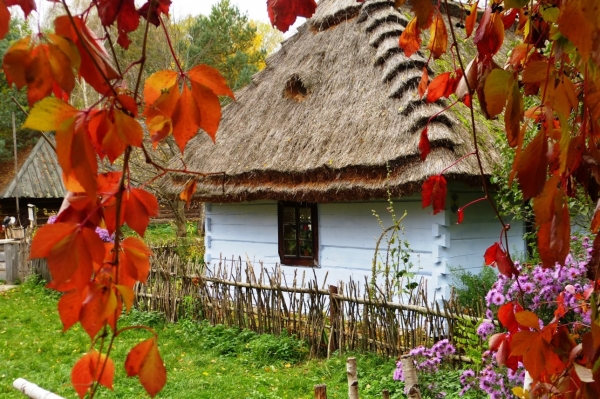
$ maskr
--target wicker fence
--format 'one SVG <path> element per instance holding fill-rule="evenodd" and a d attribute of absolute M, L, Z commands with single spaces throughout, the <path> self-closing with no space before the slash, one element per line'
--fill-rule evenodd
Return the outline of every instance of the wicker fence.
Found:
<path fill-rule="evenodd" d="M 382 289 L 367 282 L 350 281 L 331 284 L 317 279 L 311 269 L 296 269 L 293 275 L 285 275 L 280 267 L 268 268 L 239 260 L 222 261 L 210 271 L 199 264 L 181 261 L 175 250 L 177 243 L 166 243 L 153 248 L 154 254 L 151 259 L 151 270 L 147 284 L 136 286 L 135 306 L 139 309 L 163 313 L 168 321 L 175 321 L 182 317 L 207 320 L 211 323 L 253 330 L 259 333 L 280 334 L 284 331 L 308 342 L 312 356 L 328 356 L 335 351 L 369 351 L 391 356 L 397 356 L 419 345 L 429 346 L 441 338 L 447 338 L 454 344 L 464 331 L 473 330 L 482 318 L 478 310 L 461 308 L 455 301 L 431 302 L 425 297 L 426 287 L 422 284 L 410 294 L 395 295 L 388 287 Z M 26 262 L 23 272 L 27 274 L 37 273 L 49 278 L 43 259 Z"/>
<path fill-rule="evenodd" d="M 184 263 L 176 256 L 159 254 L 154 257 L 148 284 L 138 286 L 136 304 L 139 308 L 162 312 L 171 322 L 182 316 L 208 320 L 213 325 L 219 324 L 248 329 L 261 333 L 279 334 L 285 331 L 309 342 L 312 356 L 330 355 L 334 351 L 373 351 L 390 356 L 396 356 L 419 345 L 429 346 L 438 339 L 447 338 L 453 343 L 464 330 L 472 330 L 481 319 L 480 312 L 462 308 L 452 301 L 429 303 L 425 296 L 426 288 L 422 284 L 414 290 L 412 295 L 395 295 L 391 302 L 391 295 L 365 282 L 350 281 L 329 285 L 324 281 L 319 282 L 315 275 L 305 270 L 286 277 L 281 267 L 267 268 L 238 260 L 222 261 L 210 271 L 192 263 Z"/>

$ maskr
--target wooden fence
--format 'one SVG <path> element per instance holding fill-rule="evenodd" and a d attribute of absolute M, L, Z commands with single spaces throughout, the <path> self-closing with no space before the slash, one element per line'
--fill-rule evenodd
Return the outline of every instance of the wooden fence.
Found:
<path fill-rule="evenodd" d="M 390 301 L 390 294 L 368 284 L 351 280 L 333 285 L 317 281 L 316 276 L 305 269 L 286 276 L 280 267 L 267 268 L 239 260 L 221 261 L 212 271 L 203 269 L 200 265 L 182 262 L 177 256 L 159 254 L 153 258 L 148 284 L 138 286 L 136 304 L 141 309 L 163 312 L 171 322 L 182 316 L 208 320 L 213 325 L 219 324 L 252 330 L 261 333 L 280 334 L 284 331 L 308 342 L 312 356 L 328 356 L 334 351 L 372 351 L 389 356 L 397 356 L 419 345 L 429 346 L 439 339 L 446 338 L 453 342 L 465 331 L 474 329 L 481 318 L 478 311 L 460 308 L 454 301 L 428 303 L 425 293 L 427 288 L 422 284 L 410 294 L 394 295 L 395 301 Z"/>
<path fill-rule="evenodd" d="M 385 289 L 363 282 L 350 280 L 333 284 L 318 280 L 312 269 L 294 269 L 286 275 L 281 267 L 268 268 L 239 260 L 222 261 L 209 271 L 201 264 L 182 261 L 175 251 L 176 243 L 167 243 L 153 248 L 154 253 L 151 259 L 151 270 L 147 284 L 141 284 L 136 287 L 135 305 L 138 309 L 163 313 L 168 321 L 175 321 L 182 317 L 208 321 L 214 325 L 218 324 L 278 335 L 285 331 L 307 342 L 312 356 L 329 356 L 335 351 L 370 351 L 393 357 L 398 356 L 419 345 L 429 346 L 439 339 L 446 338 L 456 344 L 465 332 L 472 331 L 482 319 L 481 312 L 460 307 L 455 301 L 428 301 L 425 294 L 426 288 L 422 282 L 411 294 L 393 292 L 388 285 Z M 43 259 L 26 262 L 25 274 L 37 273 L 49 277 Z"/>

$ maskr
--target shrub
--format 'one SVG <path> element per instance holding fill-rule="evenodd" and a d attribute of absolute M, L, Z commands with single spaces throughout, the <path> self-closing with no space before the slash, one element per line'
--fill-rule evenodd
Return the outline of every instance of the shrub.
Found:
<path fill-rule="evenodd" d="M 483 299 L 496 281 L 498 277 L 496 271 L 490 267 L 483 267 L 478 274 L 474 274 L 460 267 L 451 269 L 451 273 L 453 281 L 455 298 L 461 306 L 470 308 L 482 303 Z"/>
<path fill-rule="evenodd" d="M 304 341 L 299 340 L 293 335 L 289 336 L 285 330 L 280 336 L 276 336 L 267 334 L 257 336 L 250 341 L 248 346 L 251 351 L 250 353 L 252 360 L 261 365 L 270 365 L 278 363 L 297 363 L 305 359 L 308 352 L 308 349 Z"/>

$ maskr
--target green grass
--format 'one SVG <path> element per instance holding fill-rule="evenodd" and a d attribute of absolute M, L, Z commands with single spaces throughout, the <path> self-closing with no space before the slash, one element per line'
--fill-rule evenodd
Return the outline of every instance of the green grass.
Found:
<path fill-rule="evenodd" d="M 304 344 L 290 337 L 259 336 L 251 332 L 225 328 L 221 326 L 214 327 L 185 320 L 175 324 L 164 323 L 159 314 L 135 311 L 124 318 L 123 325 L 142 322 L 152 325 L 159 333 L 159 347 L 168 371 L 168 383 L 157 398 L 265 399 L 284 398 L 314 398 L 313 389 L 315 384 L 327 384 L 328 398 L 347 398 L 347 387 L 344 357 L 335 357 L 329 360 L 305 360 L 306 348 Z M 0 398 L 25 398 L 12 387 L 12 382 L 20 376 L 66 398 L 78 397 L 69 385 L 71 368 L 80 356 L 88 350 L 89 338 L 78 325 L 63 334 L 56 308 L 58 295 L 30 282 L 26 282 L 15 290 L 0 294 Z M 393 398 L 401 398 L 402 385 L 391 380 L 395 361 L 374 356 L 358 355 L 360 398 L 380 398 L 382 388 L 390 389 Z M 136 378 L 126 378 L 123 366 L 127 351 L 141 340 L 148 337 L 148 332 L 132 331 L 119 336 L 112 356 L 116 366 L 114 393 L 102 388 L 98 398 L 130 398 L 147 397 Z"/>

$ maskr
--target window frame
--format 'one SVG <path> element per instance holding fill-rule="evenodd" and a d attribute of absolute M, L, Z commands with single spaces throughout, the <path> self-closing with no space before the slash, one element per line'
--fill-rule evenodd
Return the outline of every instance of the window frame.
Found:
<path fill-rule="evenodd" d="M 278 201 L 278 248 L 281 265 L 298 266 L 305 266 L 309 267 L 318 266 L 319 247 L 318 232 L 318 209 L 316 203 L 297 202 L 285 201 Z M 299 208 L 309 208 L 311 211 L 311 221 L 312 243 L 313 253 L 311 258 L 307 257 L 284 255 L 284 207 L 294 207 L 296 210 L 296 237 L 297 249 L 299 246 L 299 236 L 297 226 L 299 226 Z"/>

